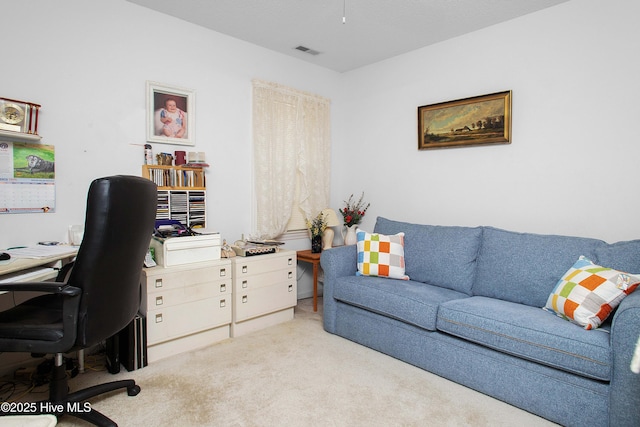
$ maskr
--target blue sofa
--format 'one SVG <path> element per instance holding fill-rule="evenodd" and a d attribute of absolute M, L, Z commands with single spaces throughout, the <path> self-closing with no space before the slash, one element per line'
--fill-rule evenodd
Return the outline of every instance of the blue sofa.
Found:
<path fill-rule="evenodd" d="M 640 332 L 640 289 L 626 297 L 600 328 L 587 330 L 542 309 L 558 281 L 580 256 L 586 256 L 596 263 L 622 271 L 640 273 L 640 240 L 609 244 L 598 239 L 512 232 L 491 227 L 466 227 L 421 225 L 378 218 L 373 232 L 388 235 L 405 232 L 404 245 L 407 281 L 357 275 L 357 250 L 355 245 L 332 248 L 321 253 L 321 265 L 324 271 L 323 312 L 325 330 L 389 355 L 563 425 L 572 426 L 640 426 L 640 376 L 630 371 L 630 363 Z"/>

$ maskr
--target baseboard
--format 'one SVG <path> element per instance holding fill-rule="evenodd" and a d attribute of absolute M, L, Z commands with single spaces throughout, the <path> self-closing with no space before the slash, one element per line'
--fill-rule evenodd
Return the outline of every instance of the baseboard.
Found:
<path fill-rule="evenodd" d="M 237 323 L 232 323 L 230 333 L 231 337 L 236 337 L 272 326 L 284 322 L 294 319 L 294 308 L 288 308 L 283 310 L 261 316 Z"/>
<path fill-rule="evenodd" d="M 224 325 L 220 327 L 203 331 L 161 343 L 148 346 L 147 351 L 147 359 L 149 364 L 167 357 L 204 347 L 209 345 L 229 338 L 230 333 L 230 329 L 229 325 Z"/>

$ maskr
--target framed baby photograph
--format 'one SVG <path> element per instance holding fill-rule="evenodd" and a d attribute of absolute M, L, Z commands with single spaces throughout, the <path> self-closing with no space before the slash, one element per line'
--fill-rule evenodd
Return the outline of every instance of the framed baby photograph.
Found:
<path fill-rule="evenodd" d="M 147 95 L 147 142 L 195 146 L 195 92 L 187 89 L 170 86 L 155 82 L 146 81 Z"/>

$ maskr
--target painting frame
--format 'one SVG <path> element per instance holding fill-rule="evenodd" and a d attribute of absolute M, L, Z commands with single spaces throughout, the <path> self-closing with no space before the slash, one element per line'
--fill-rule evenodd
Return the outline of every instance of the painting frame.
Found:
<path fill-rule="evenodd" d="M 172 86 L 147 80 L 146 85 L 147 98 L 146 109 L 147 142 L 193 146 L 195 146 L 195 91 L 180 87 Z"/>
<path fill-rule="evenodd" d="M 512 90 L 433 104 L 418 107 L 418 149 L 422 150 L 496 144 L 511 144 L 511 127 L 512 115 L 511 111 L 512 99 Z"/>

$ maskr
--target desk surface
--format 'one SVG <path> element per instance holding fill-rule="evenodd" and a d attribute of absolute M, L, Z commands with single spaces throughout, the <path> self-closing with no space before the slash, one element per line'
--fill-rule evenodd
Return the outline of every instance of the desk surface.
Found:
<path fill-rule="evenodd" d="M 6 262 L 0 262 L 0 275 L 3 275 L 29 269 L 34 267 L 50 265 L 55 263 L 61 260 L 65 260 L 69 258 L 73 258 L 77 253 L 77 250 L 61 255 L 54 255 L 46 257 L 36 258 L 11 258 L 8 263 Z"/>

